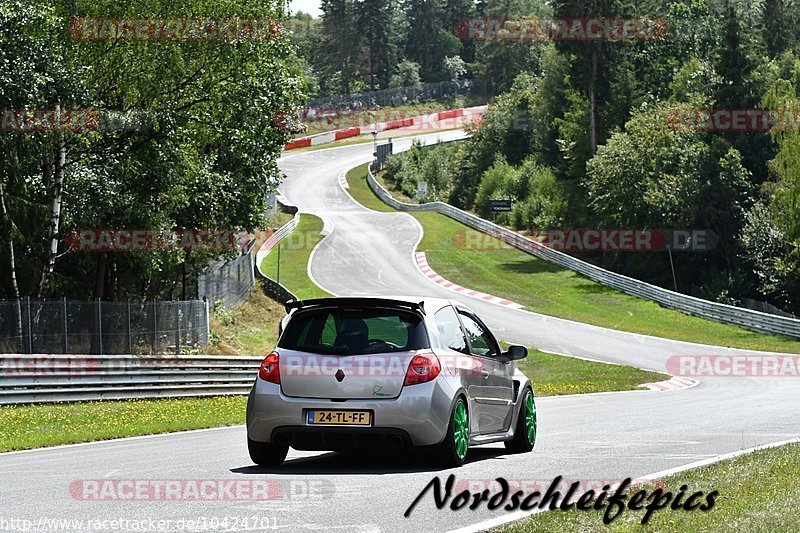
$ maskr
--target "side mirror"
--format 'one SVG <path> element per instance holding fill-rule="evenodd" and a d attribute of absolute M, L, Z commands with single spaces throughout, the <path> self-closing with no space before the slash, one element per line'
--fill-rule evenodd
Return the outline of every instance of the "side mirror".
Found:
<path fill-rule="evenodd" d="M 522 360 L 526 358 L 528 354 L 528 349 L 523 346 L 512 346 L 503 354 L 503 357 L 509 361 L 515 361 Z"/>

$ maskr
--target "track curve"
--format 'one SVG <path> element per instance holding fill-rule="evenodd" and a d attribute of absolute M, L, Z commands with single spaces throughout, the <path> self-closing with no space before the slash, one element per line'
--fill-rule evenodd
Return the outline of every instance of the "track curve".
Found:
<path fill-rule="evenodd" d="M 452 471 L 435 471 L 412 458 L 400 460 L 291 451 L 284 467 L 271 470 L 252 467 L 247 456 L 244 427 L 222 429 L 98 443 L 0 455 L 0 494 L 4 518 L 52 518 L 185 520 L 202 518 L 273 518 L 278 531 L 446 531 L 500 516 L 487 510 L 453 512 L 436 510 L 429 497 L 406 519 L 402 513 L 433 476 L 444 477 Z M 797 437 L 800 432 L 800 386 L 797 378 L 704 379 L 699 386 L 683 391 L 614 393 L 539 399 L 539 438 L 533 454 L 507 455 L 496 444 L 474 450 L 465 466 L 453 472 L 459 480 L 487 480 L 502 476 L 510 480 L 548 481 L 560 474 L 570 479 L 607 480 L 640 476 L 745 448 Z M 291 155 L 280 162 L 287 179 L 281 190 L 303 211 L 314 213 L 333 224 L 333 232 L 316 248 L 309 271 L 324 289 L 339 295 L 425 294 L 454 298 L 459 296 L 430 282 L 417 269 L 411 256 L 421 236 L 419 224 L 407 214 L 372 212 L 356 204 L 338 184 L 340 173 L 371 159 L 371 143 Z M 678 354 L 725 354 L 739 351 L 618 332 L 464 298 L 502 338 L 551 351 L 664 370 L 667 357 Z M 266 480 L 281 485 L 280 497 L 266 501 L 83 501 L 70 492 L 70 486 L 83 479 Z M 460 131 L 424 136 L 426 142 L 460 137 Z M 395 140 L 396 151 L 409 147 L 409 138 Z M 174 521 L 170 531 L 183 530 Z"/>

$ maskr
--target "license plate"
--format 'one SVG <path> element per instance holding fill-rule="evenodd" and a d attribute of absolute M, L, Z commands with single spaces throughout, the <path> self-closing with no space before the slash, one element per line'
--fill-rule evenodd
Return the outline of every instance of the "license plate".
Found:
<path fill-rule="evenodd" d="M 339 425 L 362 426 L 370 426 L 372 422 L 371 415 L 373 414 L 369 411 L 353 411 L 331 410 L 309 410 L 307 413 L 307 423 L 310 425 Z"/>

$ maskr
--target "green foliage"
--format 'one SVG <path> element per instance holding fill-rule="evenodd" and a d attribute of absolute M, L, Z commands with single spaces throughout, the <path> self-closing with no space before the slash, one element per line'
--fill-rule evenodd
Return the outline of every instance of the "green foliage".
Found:
<path fill-rule="evenodd" d="M 396 68 L 396 73 L 391 77 L 390 84 L 391 87 L 416 87 L 421 86 L 420 65 L 412 61 L 407 60 L 398 64 Z"/>
<path fill-rule="evenodd" d="M 385 179 L 393 184 L 405 195 L 412 198 L 417 198 L 417 184 L 421 181 L 428 183 L 427 195 L 419 200 L 423 202 L 442 200 L 447 198 L 452 186 L 454 171 L 454 163 L 457 159 L 457 154 L 459 147 L 445 145 L 426 148 L 419 143 L 414 143 L 409 151 L 391 156 L 387 162 Z"/>
<path fill-rule="evenodd" d="M 66 132 L 65 194 L 62 206 L 60 240 L 72 228 L 170 229 L 176 227 L 199 228 L 254 228 L 261 225 L 265 194 L 274 189 L 281 178 L 275 161 L 289 134 L 275 117 L 292 110 L 304 96 L 299 64 L 286 34 L 267 40 L 218 41 L 214 40 L 90 41 L 71 38 L 66 31 L 71 17 L 134 19 L 165 16 L 163 1 L 60 0 L 55 2 L 13 2 L 0 7 L 0 52 L 3 62 L 13 66 L 0 87 L 0 109 L 91 108 L 102 111 L 131 111 L 147 116 L 147 128 L 124 130 Z M 11 225 L 26 230 L 10 234 L 18 254 L 17 272 L 22 294 L 32 294 L 44 261 L 59 134 L 51 132 L 2 133 L 0 141 L 4 156 L 0 168 Z M 180 297 L 192 292 L 191 279 L 203 267 L 210 254 L 158 253 L 66 253 L 61 243 L 51 293 L 77 298 Z M 195 0 L 170 9 L 171 17 L 279 19 L 283 16 L 283 2 L 246 0 L 224 3 Z M 0 252 L 4 273 L 9 271 L 10 257 L 5 246 Z M 2 287 L 9 294 L 9 279 L 3 274 Z"/>

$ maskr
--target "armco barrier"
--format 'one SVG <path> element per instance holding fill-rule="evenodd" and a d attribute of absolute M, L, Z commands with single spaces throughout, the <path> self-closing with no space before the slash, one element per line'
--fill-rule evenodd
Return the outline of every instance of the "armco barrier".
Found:
<path fill-rule="evenodd" d="M 672 291 L 612 272 L 552 249 L 522 235 L 443 202 L 436 202 L 418 205 L 399 202 L 375 179 L 370 168 L 367 180 L 371 188 L 385 203 L 401 211 L 436 211 L 471 227 L 495 237 L 525 252 L 552 263 L 579 273 L 598 283 L 688 314 L 760 332 L 781 335 L 794 338 L 800 338 L 800 319 L 778 316 L 701 299 Z"/>
<path fill-rule="evenodd" d="M 248 395 L 256 377 L 262 357 L 162 356 L 121 356 L 30 355 L 0 355 L 0 405 L 106 400 L 237 395 Z"/>
<path fill-rule="evenodd" d="M 295 295 L 284 286 L 278 282 L 265 275 L 261 270 L 261 265 L 263 260 L 279 242 L 289 236 L 296 228 L 299 222 L 300 215 L 297 207 L 290 204 L 284 197 L 280 197 L 280 202 L 286 211 L 294 211 L 294 218 L 275 232 L 272 236 L 263 243 L 256 255 L 256 275 L 262 280 L 265 292 L 268 296 L 277 301 L 284 304 L 291 299 L 297 299 Z"/>

